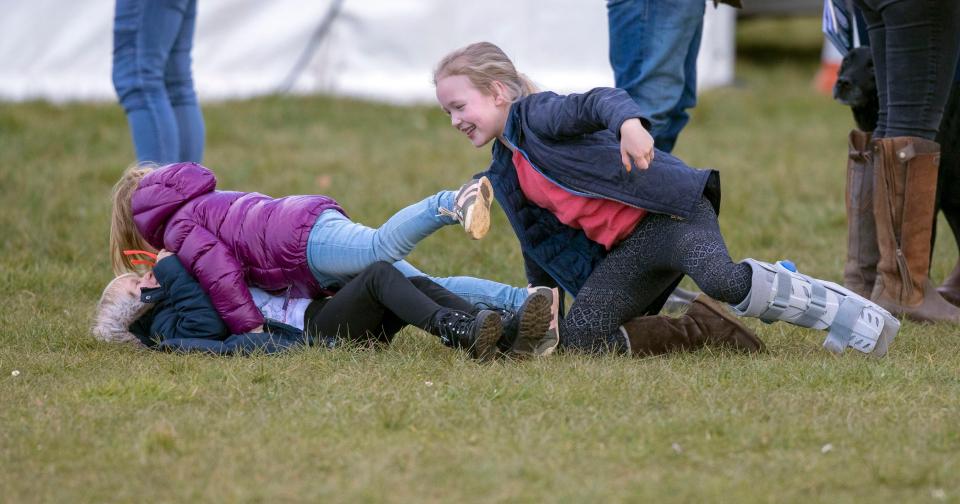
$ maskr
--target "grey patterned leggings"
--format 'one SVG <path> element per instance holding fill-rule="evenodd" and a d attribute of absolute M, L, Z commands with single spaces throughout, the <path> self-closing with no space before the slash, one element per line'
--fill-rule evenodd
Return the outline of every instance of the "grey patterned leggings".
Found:
<path fill-rule="evenodd" d="M 720 231 L 716 215 L 710 204 L 704 197 L 688 220 L 676 220 L 664 214 L 649 214 L 626 239 L 614 247 L 588 278 L 560 326 L 561 344 L 567 348 L 596 353 L 625 351 L 625 341 L 617 328 L 625 322 L 637 316 L 683 274 L 690 276 L 703 292 L 717 300 L 729 303 L 739 303 L 750 291 L 752 269 L 746 264 L 732 262 Z"/>

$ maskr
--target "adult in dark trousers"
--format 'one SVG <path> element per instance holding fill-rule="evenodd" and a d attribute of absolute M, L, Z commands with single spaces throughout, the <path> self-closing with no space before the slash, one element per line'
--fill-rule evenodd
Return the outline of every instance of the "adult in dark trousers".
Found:
<path fill-rule="evenodd" d="M 191 50 L 196 21 L 196 0 L 116 0 L 114 27 L 112 79 L 119 101 L 125 111 L 132 136 L 138 162 L 154 162 L 160 164 L 189 161 L 202 162 L 204 146 L 205 126 L 194 88 L 191 67 Z"/>
<path fill-rule="evenodd" d="M 953 83 L 940 127 L 940 131 L 937 140 L 941 147 L 941 157 L 937 193 L 938 210 L 942 210 L 960 251 L 960 61 L 958 61 Z M 943 297 L 955 305 L 960 306 L 960 260 L 938 290 Z"/>
<path fill-rule="evenodd" d="M 921 321 L 960 321 L 960 309 L 946 301 L 929 280 L 930 251 L 940 155 L 940 146 L 936 140 L 955 69 L 957 52 L 960 45 L 960 3 L 953 0 L 853 0 L 866 21 L 876 74 L 879 108 L 877 127 L 873 133 L 871 157 L 874 173 L 873 196 L 879 258 L 871 299 L 893 314 Z"/>

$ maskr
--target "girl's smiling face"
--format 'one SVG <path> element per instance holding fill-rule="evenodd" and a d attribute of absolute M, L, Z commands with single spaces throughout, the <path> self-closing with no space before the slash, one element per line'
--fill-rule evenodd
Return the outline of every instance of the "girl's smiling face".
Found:
<path fill-rule="evenodd" d="M 481 147 L 502 135 L 509 110 L 510 102 L 504 98 L 502 84 L 496 81 L 490 93 L 484 93 L 473 85 L 466 75 L 450 75 L 437 80 L 436 91 L 437 99 L 445 113 L 450 116 L 452 126 L 466 135 L 474 147 Z"/>

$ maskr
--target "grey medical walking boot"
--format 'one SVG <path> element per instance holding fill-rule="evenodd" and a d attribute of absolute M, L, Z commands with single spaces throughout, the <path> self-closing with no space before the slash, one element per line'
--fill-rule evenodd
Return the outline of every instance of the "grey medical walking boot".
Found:
<path fill-rule="evenodd" d="M 795 266 L 789 261 L 780 261 L 775 264 L 748 259 L 744 260 L 752 269 L 752 287 L 745 299 L 732 308 L 738 315 L 756 317 L 766 322 L 783 321 L 796 325 L 816 329 L 829 330 L 823 345 L 830 352 L 841 353 L 848 347 L 876 357 L 884 356 L 900 328 L 900 322 L 881 306 L 837 284 L 817 279 L 798 273 Z"/>

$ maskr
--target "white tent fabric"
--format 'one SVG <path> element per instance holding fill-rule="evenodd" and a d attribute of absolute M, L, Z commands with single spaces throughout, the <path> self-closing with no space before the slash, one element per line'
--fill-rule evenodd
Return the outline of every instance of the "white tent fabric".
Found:
<path fill-rule="evenodd" d="M 542 87 L 564 93 L 612 85 L 612 73 L 609 67 L 606 10 L 604 1 L 556 0 L 546 3 L 529 0 L 489 0 L 485 2 L 452 2 L 440 0 L 345 0 L 325 36 L 295 78 L 291 90 L 296 93 L 323 93 L 399 103 L 421 103 L 433 100 L 431 74 L 434 63 L 450 50 L 481 39 L 499 44 L 519 67 Z M 114 1 L 106 0 L 0 0 L 0 100 L 44 99 L 54 101 L 115 99 L 110 77 Z M 198 0 L 198 27 L 193 50 L 195 84 L 202 101 L 246 97 L 278 92 L 334 2 L 289 0 Z M 734 11 L 725 5 L 715 9 L 709 4 L 698 68 L 701 88 L 730 83 L 733 78 L 733 47 Z"/>

